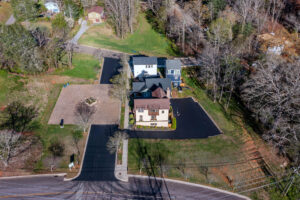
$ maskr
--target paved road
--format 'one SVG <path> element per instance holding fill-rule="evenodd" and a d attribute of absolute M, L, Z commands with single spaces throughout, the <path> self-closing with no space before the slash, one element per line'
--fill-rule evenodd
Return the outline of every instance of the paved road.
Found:
<path fill-rule="evenodd" d="M 188 139 L 205 138 L 216 135 L 221 134 L 220 130 L 217 127 L 198 103 L 191 98 L 186 98 L 182 99 L 171 99 L 171 103 L 175 117 L 176 115 L 177 127 L 175 131 L 129 131 L 130 137 L 133 138 L 137 138 L 160 139 Z"/>
<path fill-rule="evenodd" d="M 100 83 L 101 84 L 111 84 L 110 80 L 113 76 L 118 74 L 119 73 L 118 71 L 121 67 L 120 63 L 120 59 L 117 58 L 105 57 L 101 76 Z"/>
<path fill-rule="evenodd" d="M 129 178 L 129 182 L 127 183 L 116 181 L 74 181 L 64 182 L 61 177 L 36 177 L 34 178 L 22 178 L 6 180 L 0 180 L 0 199 L 47 199 L 51 200 L 66 199 L 72 199 L 76 200 L 87 199 L 109 199 L 113 200 L 134 199 L 142 199 L 146 200 L 155 199 L 193 200 L 197 199 L 206 200 L 243 200 L 247 199 L 229 194 L 216 191 L 210 189 L 192 186 L 161 180 L 157 180 L 138 178 Z"/>
<path fill-rule="evenodd" d="M 124 53 L 112 50 L 99 48 L 83 45 L 76 45 L 74 51 L 78 53 L 83 53 L 99 57 L 100 56 L 105 57 L 116 58 L 120 58 Z"/>
<path fill-rule="evenodd" d="M 85 20 L 83 20 L 81 24 L 81 26 L 79 30 L 72 40 L 70 42 L 74 44 L 77 44 L 79 39 L 80 39 L 81 36 L 87 31 L 89 27 L 88 28 L 87 21 Z"/>
<path fill-rule="evenodd" d="M 7 21 L 6 20 L 6 25 L 10 25 L 14 24 L 16 20 L 13 15 L 13 13 Z"/>
<path fill-rule="evenodd" d="M 115 161 L 115 154 L 110 154 L 106 147 L 107 142 L 110 136 L 112 136 L 119 126 L 115 125 L 92 125 L 91 128 L 88 142 L 86 151 L 84 156 L 84 160 L 80 176 L 75 180 L 86 181 L 92 181 L 96 180 L 107 181 L 115 181 L 117 180 L 114 175 Z"/>

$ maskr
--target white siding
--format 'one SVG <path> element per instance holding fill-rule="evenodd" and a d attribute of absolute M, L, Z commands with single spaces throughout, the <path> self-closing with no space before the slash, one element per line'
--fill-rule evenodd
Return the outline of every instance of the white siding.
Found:
<path fill-rule="evenodd" d="M 143 112 L 140 112 L 142 111 L 138 109 L 135 114 L 136 116 L 136 125 L 149 126 L 151 126 L 152 123 L 156 123 L 156 126 L 159 127 L 168 127 L 168 122 L 169 110 L 167 109 L 163 109 L 159 110 L 159 115 L 156 116 L 156 120 L 151 120 L 151 116 L 148 114 L 148 110 L 143 110 Z M 142 121 L 140 120 L 141 118 L 142 116 Z"/>
<path fill-rule="evenodd" d="M 143 76 L 144 76 L 145 73 L 150 76 L 156 76 L 157 74 L 157 65 L 134 65 L 134 77 Z"/>

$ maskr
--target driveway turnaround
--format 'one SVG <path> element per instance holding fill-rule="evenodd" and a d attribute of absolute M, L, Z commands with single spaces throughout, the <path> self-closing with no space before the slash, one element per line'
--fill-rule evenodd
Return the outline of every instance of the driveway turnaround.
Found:
<path fill-rule="evenodd" d="M 48 124 L 59 124 L 62 118 L 65 124 L 77 124 L 78 122 L 75 114 L 74 113 L 76 109 L 76 105 L 80 102 L 84 101 L 90 97 L 97 99 L 97 101 L 94 106 L 96 108 L 96 112 L 92 118 L 92 124 L 118 124 L 120 116 L 121 104 L 119 100 L 111 98 L 109 95 L 109 90 L 111 86 L 106 84 L 82 85 L 72 85 L 62 88 L 60 95 L 53 110 L 50 118 Z"/>
<path fill-rule="evenodd" d="M 71 200 L 83 199 L 87 200 L 92 199 L 101 199 L 120 200 L 131 199 L 152 200 L 156 199 L 181 200 L 245 200 L 250 198 L 248 198 L 223 191 L 215 190 L 203 187 L 198 187 L 190 185 L 177 183 L 159 179 L 131 177 L 128 183 L 117 181 L 70 181 L 64 182 L 61 177 L 35 177 L 31 178 L 21 178 L 5 180 L 0 180 L 0 199 L 50 199 L 73 199 Z"/>
<path fill-rule="evenodd" d="M 119 72 L 117 71 L 121 68 L 120 61 L 120 60 L 115 58 L 105 57 L 103 66 L 102 73 L 101 77 L 100 84 L 111 84 L 110 80 L 113 76 L 118 74 Z"/>
<path fill-rule="evenodd" d="M 205 138 L 221 134 L 221 132 L 210 118 L 197 102 L 196 102 L 191 98 L 186 98 L 182 99 L 171 99 L 171 103 L 175 117 L 176 115 L 177 122 L 177 127 L 175 131 L 129 131 L 130 138 L 158 139 L 190 139 Z"/>
<path fill-rule="evenodd" d="M 83 164 L 80 175 L 76 180 L 85 181 L 115 181 L 117 180 L 114 175 L 115 163 L 115 154 L 110 154 L 107 149 L 106 145 L 110 136 L 112 136 L 119 126 L 116 125 L 92 125 L 91 128 L 84 158 Z"/>

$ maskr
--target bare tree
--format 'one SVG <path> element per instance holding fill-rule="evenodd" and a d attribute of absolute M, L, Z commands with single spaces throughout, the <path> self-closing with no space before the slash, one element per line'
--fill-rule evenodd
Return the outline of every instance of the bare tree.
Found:
<path fill-rule="evenodd" d="M 107 150 L 112 154 L 118 151 L 120 147 L 121 142 L 126 139 L 128 139 L 128 134 L 125 132 L 118 131 L 116 132 L 115 132 L 113 136 L 109 137 L 109 139 L 107 143 Z"/>
<path fill-rule="evenodd" d="M 11 158 L 19 153 L 19 150 L 18 145 L 20 140 L 21 134 L 15 132 L 11 130 L 1 130 L 0 133 L 0 159 L 5 167 L 7 167 Z"/>
<path fill-rule="evenodd" d="M 77 120 L 80 127 L 82 127 L 85 133 L 90 124 L 93 116 L 96 110 L 94 106 L 90 106 L 88 105 L 84 102 L 79 102 L 76 106 L 75 111 L 75 115 Z"/>
<path fill-rule="evenodd" d="M 265 126 L 266 130 L 264 137 L 267 140 L 273 143 L 282 153 L 286 153 L 291 148 L 299 146 L 300 137 L 299 133 L 300 127 L 300 69 L 300 62 L 288 63 L 274 57 L 267 57 L 267 62 L 256 62 L 256 70 L 245 83 L 241 88 L 242 92 L 242 99 L 246 102 L 246 106 L 256 114 L 256 118 Z"/>
<path fill-rule="evenodd" d="M 111 96 L 118 99 L 120 99 L 123 103 L 128 93 L 128 61 L 126 56 L 123 56 L 120 63 L 123 67 L 119 70 L 119 74 L 114 76 L 110 81 L 112 82 L 112 87 L 110 91 L 109 92 L 110 96 Z"/>
<path fill-rule="evenodd" d="M 105 0 L 105 4 L 107 11 L 109 18 L 110 16 L 111 21 L 113 24 L 116 31 L 117 36 L 124 38 L 125 35 L 129 30 L 132 34 L 133 30 L 133 20 L 135 17 L 135 13 L 136 5 L 137 1 L 135 0 L 119 1 L 121 0 Z"/>

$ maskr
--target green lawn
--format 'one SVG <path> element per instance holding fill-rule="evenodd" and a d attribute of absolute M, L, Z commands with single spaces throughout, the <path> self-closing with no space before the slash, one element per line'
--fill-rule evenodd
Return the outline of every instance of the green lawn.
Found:
<path fill-rule="evenodd" d="M 22 82 L 20 77 L 15 75 L 10 74 L 7 72 L 3 70 L 0 70 L 0 107 L 5 105 L 10 102 L 9 101 L 10 97 L 12 97 L 15 92 L 21 91 L 25 80 Z"/>
<path fill-rule="evenodd" d="M 81 54 L 75 53 L 73 59 L 73 69 L 65 69 L 62 71 L 57 71 L 56 74 L 69 76 L 72 77 L 87 79 L 93 79 L 93 80 L 97 79 L 97 75 L 100 69 L 99 60 L 94 57 L 90 55 L 85 54 Z"/>
<path fill-rule="evenodd" d="M 103 24 L 91 27 L 80 39 L 79 42 L 81 44 L 110 49 L 116 50 L 128 53 L 137 53 L 149 55 L 166 56 L 170 56 L 175 55 L 170 46 L 170 42 L 166 38 L 166 37 L 156 32 L 147 21 L 144 14 L 140 14 L 138 18 L 139 23 L 138 26 L 133 34 L 129 34 L 125 39 L 120 39 L 115 36 L 108 24 Z"/>

